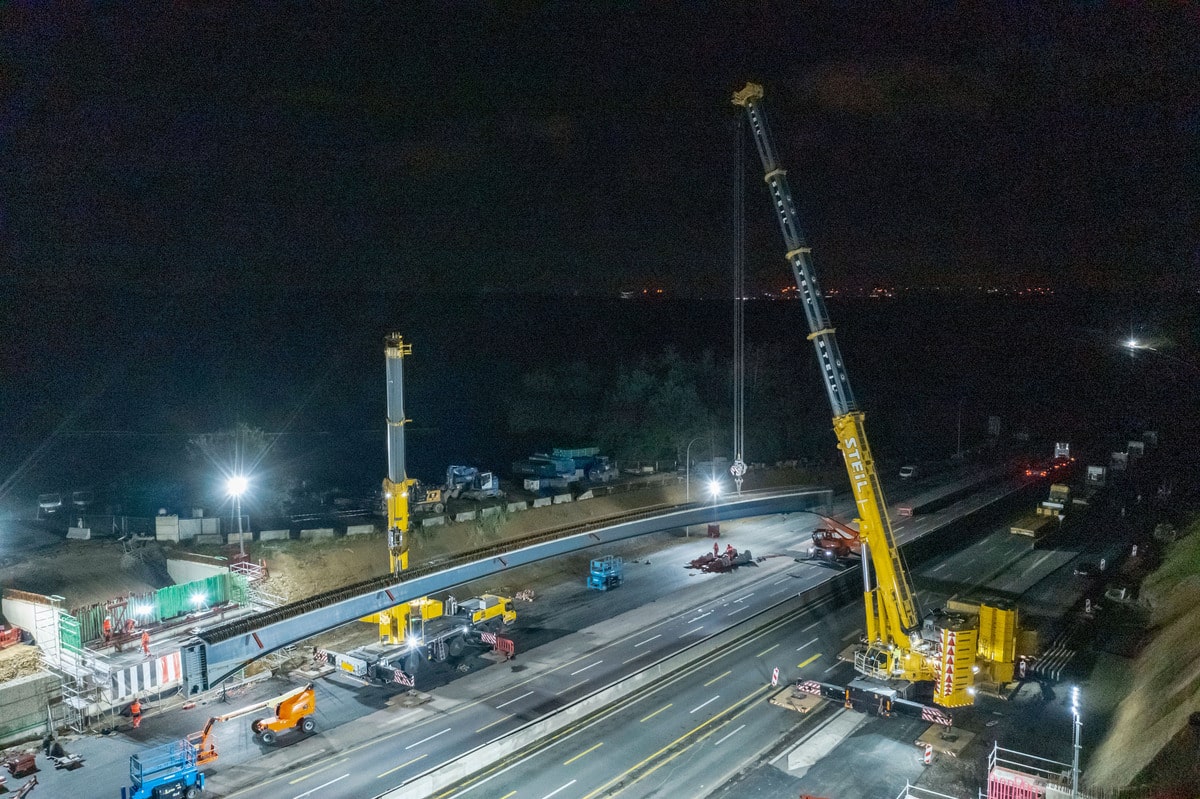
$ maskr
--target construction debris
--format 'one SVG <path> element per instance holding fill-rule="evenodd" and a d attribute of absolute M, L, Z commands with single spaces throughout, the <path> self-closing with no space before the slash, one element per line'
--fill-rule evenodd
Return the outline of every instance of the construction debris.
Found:
<path fill-rule="evenodd" d="M 34 674 L 41 670 L 41 663 L 38 649 L 31 645 L 19 644 L 0 650 L 0 682 L 5 682 Z"/>

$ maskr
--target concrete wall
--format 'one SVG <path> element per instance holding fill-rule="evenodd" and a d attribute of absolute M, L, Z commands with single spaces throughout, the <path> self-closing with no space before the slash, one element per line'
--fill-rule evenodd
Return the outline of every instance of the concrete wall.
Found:
<path fill-rule="evenodd" d="M 213 560 L 206 562 L 187 559 L 176 559 L 168 558 L 166 564 L 168 573 L 175 584 L 179 585 L 189 582 L 206 579 L 229 571 L 229 562 Z"/>
<path fill-rule="evenodd" d="M 570 494 L 561 494 L 553 496 L 553 504 L 564 504 L 572 502 L 573 498 Z"/>
<path fill-rule="evenodd" d="M 477 513 L 474 511 L 468 511 L 466 512 L 462 512 L 454 515 L 454 522 L 466 522 L 475 520 Z"/>
<path fill-rule="evenodd" d="M 67 531 L 66 538 L 70 540 L 91 540 L 91 529 L 84 527 L 70 527 Z"/>
<path fill-rule="evenodd" d="M 484 518 L 499 515 L 501 508 L 500 506 L 490 506 L 480 509 L 479 514 L 480 518 Z"/>
<path fill-rule="evenodd" d="M 260 541 L 279 540 L 288 540 L 290 537 L 290 530 L 264 530 L 260 531 Z"/>
<path fill-rule="evenodd" d="M 426 517 L 420 521 L 420 527 L 425 528 L 439 526 L 444 526 L 446 523 L 446 516 L 435 516 L 433 517 Z"/>
<path fill-rule="evenodd" d="M 529 502 L 511 502 L 507 504 L 506 508 L 509 513 L 518 512 L 526 510 L 529 506 Z"/>
<path fill-rule="evenodd" d="M 550 506 L 553 502 L 552 498 L 548 497 L 543 497 L 533 500 L 533 508 L 545 507 Z"/>
<path fill-rule="evenodd" d="M 360 535 L 373 534 L 377 532 L 376 527 L 372 524 L 367 524 L 363 525 L 347 525 L 346 535 L 350 536 L 355 535 Z"/>
<path fill-rule="evenodd" d="M 221 531 L 221 519 L 213 517 L 202 517 L 200 518 L 184 518 L 178 520 L 179 536 L 180 540 L 190 540 L 202 535 L 219 535 Z"/>
<path fill-rule="evenodd" d="M 155 518 L 156 539 L 160 541 L 169 541 L 176 542 L 180 540 L 179 519 L 178 515 L 160 515 Z"/>
<path fill-rule="evenodd" d="M 19 627 L 32 633 L 35 629 L 35 609 L 39 604 L 13 596 L 13 592 L 5 590 L 3 598 L 0 602 L 0 611 L 10 625 Z"/>
<path fill-rule="evenodd" d="M 59 680 L 50 673 L 43 671 L 32 675 L 0 684 L 0 746 L 40 737 L 46 731 L 47 715 L 47 703 L 57 702 L 59 695 Z"/>
<path fill-rule="evenodd" d="M 580 494 L 576 499 L 578 501 L 594 498 L 594 493 L 592 489 L 588 489 Z"/>
<path fill-rule="evenodd" d="M 304 540 L 327 539 L 334 538 L 335 532 L 333 528 L 311 528 L 300 530 L 300 538 Z"/>

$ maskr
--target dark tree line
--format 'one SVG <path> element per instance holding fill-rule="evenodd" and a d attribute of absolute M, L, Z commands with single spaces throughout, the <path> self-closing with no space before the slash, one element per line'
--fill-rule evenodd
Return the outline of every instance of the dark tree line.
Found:
<path fill-rule="evenodd" d="M 710 458 L 708 441 L 712 439 L 716 456 L 732 457 L 732 365 L 707 351 L 697 357 L 686 357 L 670 348 L 655 356 L 624 363 L 594 363 L 577 360 L 526 373 L 506 402 L 510 434 L 546 446 L 594 445 L 622 461 L 683 461 L 688 443 L 699 437 L 691 452 L 693 460 Z M 820 388 L 797 365 L 794 355 L 782 346 L 748 348 L 746 359 L 746 460 L 768 462 L 797 457 L 826 459 L 833 447 L 828 408 Z"/>

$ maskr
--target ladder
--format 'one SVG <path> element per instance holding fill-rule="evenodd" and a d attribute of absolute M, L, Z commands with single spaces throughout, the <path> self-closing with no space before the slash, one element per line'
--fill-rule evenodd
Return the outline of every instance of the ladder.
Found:
<path fill-rule="evenodd" d="M 87 708 L 92 702 L 95 687 L 90 679 L 91 674 L 85 664 L 78 620 L 61 608 L 65 598 L 57 595 L 52 595 L 35 604 L 34 613 L 35 638 L 39 646 L 43 667 L 59 678 L 60 690 L 64 712 L 63 720 L 70 729 L 81 733 L 85 731 L 87 720 Z"/>

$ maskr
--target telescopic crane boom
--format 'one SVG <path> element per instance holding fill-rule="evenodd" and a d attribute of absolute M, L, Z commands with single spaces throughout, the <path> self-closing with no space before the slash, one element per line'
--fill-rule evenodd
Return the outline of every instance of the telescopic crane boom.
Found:
<path fill-rule="evenodd" d="M 863 564 L 867 648 L 855 657 L 856 669 L 866 676 L 887 680 L 902 679 L 916 682 L 935 679 L 930 647 L 920 636 L 921 618 L 886 512 L 883 494 L 864 430 L 864 414 L 857 406 L 837 341 L 812 264 L 810 249 L 799 224 L 785 171 L 778 162 L 761 103 L 763 93 L 761 85 L 750 83 L 733 95 L 733 104 L 745 108 L 787 249 L 785 257 L 791 265 L 810 331 L 807 337 L 814 345 L 833 414 L 833 426 L 847 469 L 857 509 L 859 533 L 865 550 Z"/>
<path fill-rule="evenodd" d="M 391 573 L 396 574 L 408 568 L 410 513 L 409 493 L 417 481 L 407 477 L 405 458 L 405 425 L 409 420 L 405 417 L 403 395 L 403 358 L 412 353 L 412 344 L 406 344 L 399 333 L 390 333 L 385 339 L 386 374 L 387 378 L 387 418 L 388 474 L 382 483 L 387 511 L 387 535 Z"/>

